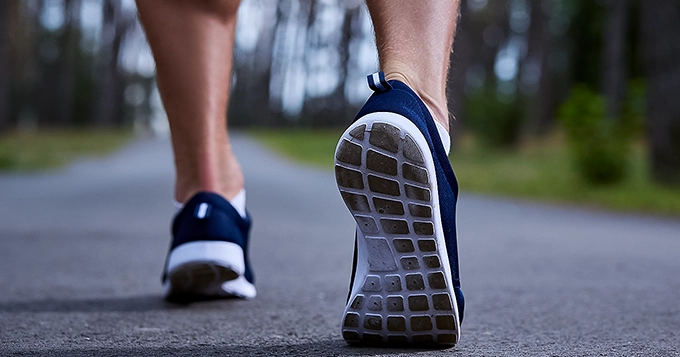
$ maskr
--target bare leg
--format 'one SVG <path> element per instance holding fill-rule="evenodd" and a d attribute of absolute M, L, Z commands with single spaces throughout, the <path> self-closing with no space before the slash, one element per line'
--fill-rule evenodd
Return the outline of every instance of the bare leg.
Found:
<path fill-rule="evenodd" d="M 424 1 L 402 0 L 366 0 L 372 18 L 375 30 L 381 70 L 385 72 L 386 78 L 399 80 L 410 86 L 421 98 L 431 110 L 434 116 L 445 128 L 449 128 L 449 117 L 446 99 L 446 81 L 448 73 L 449 58 L 458 16 L 459 0 L 430 0 Z"/>
<path fill-rule="evenodd" d="M 175 197 L 178 202 L 184 202 L 200 190 L 218 193 L 227 199 L 233 198 L 243 187 L 243 176 L 239 165 L 231 150 L 227 133 L 226 112 L 232 66 L 232 57 L 238 0 L 137 0 L 140 17 L 156 61 L 158 84 L 170 124 L 176 169 L 176 184 Z"/>

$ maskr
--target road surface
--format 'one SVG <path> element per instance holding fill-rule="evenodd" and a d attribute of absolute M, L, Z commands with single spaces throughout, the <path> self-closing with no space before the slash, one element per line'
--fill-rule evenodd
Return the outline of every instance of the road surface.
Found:
<path fill-rule="evenodd" d="M 108 158 L 82 160 L 63 170 L 44 174 L 0 174 L 0 355 L 225 356 L 445 355 L 460 356 L 680 356 L 680 220 L 589 210 L 462 194 L 459 203 L 459 227 L 462 281 L 467 303 L 461 342 L 453 349 L 436 350 L 363 348 L 347 346 L 340 337 L 340 319 L 347 292 L 353 241 L 353 222 L 337 193 L 332 172 L 296 165 L 269 152 L 244 135 L 234 135 L 233 144 L 247 176 L 248 207 L 254 217 L 251 253 L 259 295 L 252 301 L 235 300 L 204 302 L 187 306 L 165 303 L 161 297 L 160 275 L 169 243 L 169 224 L 172 214 L 173 163 L 167 139 L 140 139 Z"/>

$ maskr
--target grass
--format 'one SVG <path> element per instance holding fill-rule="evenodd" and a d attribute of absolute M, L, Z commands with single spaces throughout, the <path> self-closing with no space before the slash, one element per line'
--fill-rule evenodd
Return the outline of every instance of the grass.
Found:
<path fill-rule="evenodd" d="M 248 132 L 272 150 L 289 159 L 314 166 L 330 169 L 333 169 L 333 158 L 336 145 L 339 138 L 343 131 L 339 129 L 304 130 L 286 129 L 253 129 Z"/>
<path fill-rule="evenodd" d="M 670 188 L 652 183 L 648 174 L 646 153 L 643 145 L 639 144 L 632 150 L 630 168 L 624 183 L 608 186 L 592 186 L 581 180 L 572 165 L 568 149 L 562 138 L 557 135 L 541 141 L 530 141 L 515 150 L 489 150 L 480 145 L 470 136 L 463 137 L 458 148 L 450 156 L 462 191 L 559 203 L 575 204 L 621 211 L 649 213 L 680 217 L 680 187 Z M 336 143 L 342 130 L 255 130 L 250 132 L 254 137 L 283 156 L 299 162 L 331 170 L 333 165 L 333 155 Z"/>
<path fill-rule="evenodd" d="M 103 155 L 113 151 L 132 138 L 132 132 L 128 130 L 111 130 L 107 131 L 87 130 L 60 130 L 58 131 L 41 131 L 29 133 L 11 133 L 0 136 L 0 172 L 15 171 L 36 171 L 61 167 L 67 164 L 78 157 Z"/>

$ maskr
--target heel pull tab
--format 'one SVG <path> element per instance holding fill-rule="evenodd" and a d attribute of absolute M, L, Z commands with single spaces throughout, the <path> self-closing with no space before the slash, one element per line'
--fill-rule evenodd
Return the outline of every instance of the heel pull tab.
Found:
<path fill-rule="evenodd" d="M 384 72 L 380 71 L 382 72 L 377 72 L 367 76 L 368 84 L 371 90 L 375 92 L 384 92 L 388 91 L 392 89 L 392 87 L 385 78 Z"/>
<path fill-rule="evenodd" d="M 210 216 L 211 206 L 210 204 L 206 203 L 200 203 L 202 204 L 198 205 L 195 213 L 195 217 L 199 219 L 205 219 Z"/>

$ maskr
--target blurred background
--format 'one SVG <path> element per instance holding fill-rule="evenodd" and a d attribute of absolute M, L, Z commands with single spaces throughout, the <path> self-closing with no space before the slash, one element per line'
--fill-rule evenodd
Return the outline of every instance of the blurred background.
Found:
<path fill-rule="evenodd" d="M 591 202 L 615 186 L 622 192 L 637 192 L 638 202 L 630 207 L 680 215 L 680 2 L 665 0 L 461 0 L 461 14 L 452 54 L 448 93 L 453 122 L 454 150 L 452 161 L 462 169 L 461 181 L 474 191 Z M 167 125 L 154 79 L 154 62 L 137 19 L 134 0 L 5 0 L 0 3 L 0 168 L 14 168 L 28 145 L 24 138 L 31 133 L 86 130 L 167 133 Z M 259 128 L 254 135 L 283 151 L 287 150 L 278 135 L 346 126 L 370 93 L 364 77 L 377 69 L 377 58 L 370 19 L 362 0 L 243 0 L 239 15 L 229 122 L 235 127 Z M 630 198 L 615 194 L 603 206 L 626 208 Z M 480 178 L 506 175 L 504 183 Z M 334 146 L 337 130 L 328 139 Z"/>

